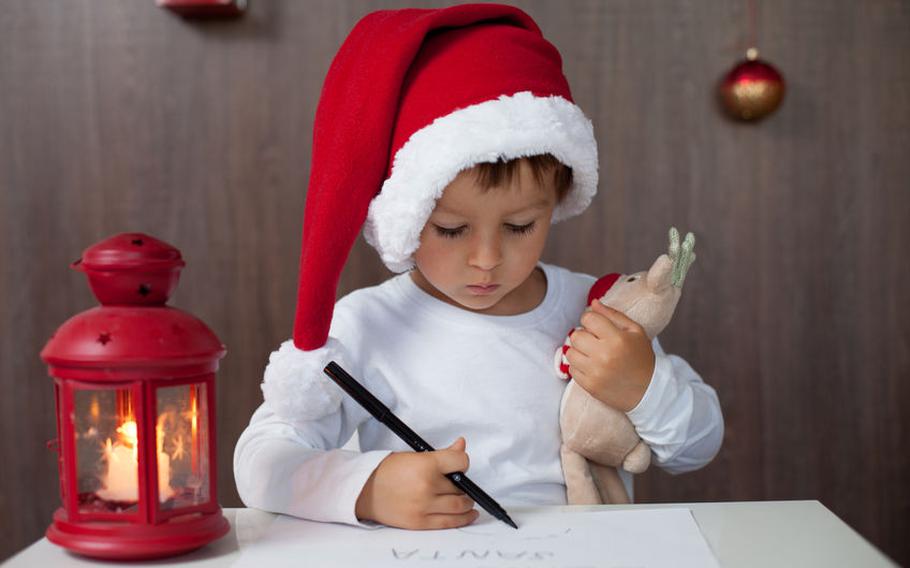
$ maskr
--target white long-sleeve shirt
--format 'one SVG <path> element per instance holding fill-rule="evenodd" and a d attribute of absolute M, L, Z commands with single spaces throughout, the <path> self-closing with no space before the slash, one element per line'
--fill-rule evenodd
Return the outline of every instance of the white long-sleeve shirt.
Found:
<path fill-rule="evenodd" d="M 377 286 L 354 291 L 336 303 L 330 334 L 352 355 L 346 369 L 433 447 L 444 448 L 463 435 L 470 460 L 469 477 L 504 506 L 566 504 L 566 492 L 560 460 L 559 408 L 565 383 L 554 374 L 553 357 L 568 331 L 577 325 L 595 277 L 540 263 L 548 282 L 543 302 L 530 312 L 509 316 L 482 315 L 447 304 L 422 291 L 405 272 Z M 239 495 L 247 506 L 314 520 L 373 526 L 357 520 L 354 506 L 363 486 L 377 465 L 392 451 L 411 451 L 400 439 L 345 394 L 338 409 L 316 420 L 294 420 L 279 416 L 266 400 L 256 411 L 235 447 L 234 472 Z M 642 439 L 652 448 L 652 462 L 673 474 L 704 467 L 717 454 L 723 437 L 723 420 L 716 393 L 681 357 L 665 354 L 656 337 L 652 343 L 656 358 L 653 378 L 640 403 L 627 414 Z M 359 436 L 360 452 L 340 448 L 357 432 Z M 620 471 L 629 494 L 633 495 L 631 473 Z"/>

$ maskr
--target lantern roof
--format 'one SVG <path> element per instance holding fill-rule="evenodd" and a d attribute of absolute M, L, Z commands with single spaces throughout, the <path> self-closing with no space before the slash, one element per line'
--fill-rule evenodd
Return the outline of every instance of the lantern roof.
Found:
<path fill-rule="evenodd" d="M 215 371 L 226 350 L 216 335 L 200 320 L 188 313 L 165 304 L 178 282 L 180 270 L 185 264 L 179 250 L 165 242 L 141 233 L 121 233 L 95 244 L 84 251 L 82 257 L 71 265 L 75 269 L 84 272 L 95 295 L 102 305 L 75 315 L 60 326 L 41 351 L 41 356 L 51 367 L 50 372 L 57 377 L 113 381 L 149 378 L 185 377 Z"/>
<path fill-rule="evenodd" d="M 225 353 L 225 348 L 216 335 L 199 319 L 181 310 L 167 306 L 153 307 L 99 306 L 88 310 L 70 318 L 60 326 L 41 352 L 41 357 L 52 367 L 103 368 L 110 369 L 143 367 L 148 369 L 149 379 L 171 374 L 164 369 L 180 367 L 199 368 L 217 367 L 217 362 Z M 112 376 L 113 381 L 123 379 Z"/>

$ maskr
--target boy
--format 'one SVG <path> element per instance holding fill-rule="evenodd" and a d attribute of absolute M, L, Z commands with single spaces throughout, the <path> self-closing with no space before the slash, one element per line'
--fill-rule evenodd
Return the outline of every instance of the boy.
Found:
<path fill-rule="evenodd" d="M 597 158 L 591 123 L 572 102 L 557 53 L 527 14 L 513 7 L 485 4 L 426 10 L 380 11 L 367 16 L 356 25 L 331 66 L 317 112 L 311 177 L 307 200 L 294 337 L 271 356 L 263 385 L 265 399 L 235 449 L 235 476 L 241 498 L 250 506 L 312 519 L 371 526 L 371 522 L 414 529 L 460 527 L 477 518 L 473 505 L 443 474 L 472 468 L 471 478 L 502 504 L 561 504 L 566 498 L 559 456 L 558 410 L 564 384 L 553 376 L 551 355 L 580 317 L 593 278 L 539 262 L 551 223 L 582 212 L 596 192 Z M 623 314 L 598 306 L 582 320 L 587 339 L 569 352 L 573 376 L 596 397 L 627 413 L 663 468 L 678 472 L 696 469 L 711 460 L 719 448 L 723 426 L 716 395 L 681 358 L 667 355 Z M 334 358 L 434 446 L 452 445 L 438 452 L 414 453 L 321 374 L 324 365 Z M 339 273 L 365 216 L 364 235 L 390 269 L 403 274 L 333 302 Z M 338 449 L 357 430 L 362 453 Z M 622 477 L 631 495 L 631 477 Z"/>

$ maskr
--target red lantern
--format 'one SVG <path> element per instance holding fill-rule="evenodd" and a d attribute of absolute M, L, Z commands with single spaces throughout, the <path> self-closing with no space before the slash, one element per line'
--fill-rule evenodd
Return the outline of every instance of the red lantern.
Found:
<path fill-rule="evenodd" d="M 217 502 L 214 377 L 225 348 L 205 323 L 183 311 L 165 305 L 178 280 L 184 261 L 175 247 L 141 233 L 125 233 L 106 239 L 85 250 L 71 268 L 85 272 L 100 306 L 78 314 L 61 325 L 41 352 L 55 383 L 58 438 L 51 443 L 57 451 L 62 507 L 57 510 L 45 536 L 52 542 L 86 556 L 115 559 L 135 559 L 168 556 L 195 549 L 226 534 L 230 528 Z"/>

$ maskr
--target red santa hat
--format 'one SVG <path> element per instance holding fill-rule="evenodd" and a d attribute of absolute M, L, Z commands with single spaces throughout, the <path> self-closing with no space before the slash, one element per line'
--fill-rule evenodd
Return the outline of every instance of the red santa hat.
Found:
<path fill-rule="evenodd" d="M 383 10 L 368 14 L 357 23 L 334 58 L 325 81 L 315 116 L 311 172 L 306 201 L 293 344 L 288 342 L 271 358 L 263 388 L 267 399 L 282 400 L 287 412 L 299 414 L 301 407 L 315 408 L 307 417 L 331 411 L 338 400 L 329 381 L 328 393 L 313 382 L 330 358 L 344 359 L 337 342 L 328 338 L 339 277 L 360 229 L 391 271 L 402 272 L 410 269 L 421 231 L 443 191 L 459 172 L 480 163 L 549 153 L 573 170 L 573 186 L 554 212 L 553 223 L 584 211 L 596 192 L 598 161 L 592 123 L 573 102 L 558 50 L 545 39 L 533 19 L 517 7 L 493 4 L 467 4 L 438 9 Z"/>

